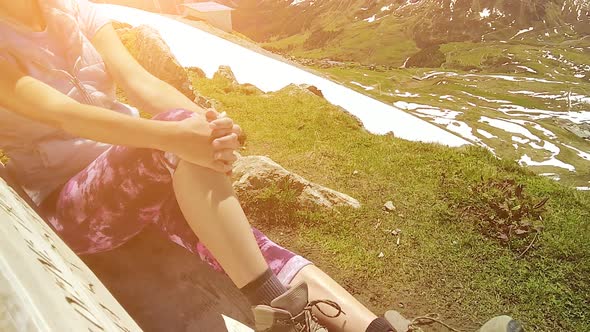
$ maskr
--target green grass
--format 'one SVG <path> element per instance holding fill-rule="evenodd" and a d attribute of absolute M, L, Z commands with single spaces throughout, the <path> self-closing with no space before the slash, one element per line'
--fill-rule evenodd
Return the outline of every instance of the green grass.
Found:
<path fill-rule="evenodd" d="M 536 82 L 535 81 L 517 82 L 488 77 L 495 74 L 493 70 L 484 70 L 474 73 L 446 68 L 442 71 L 456 73 L 458 76 L 436 78 L 425 80 L 414 79 L 432 71 L 441 71 L 440 69 L 413 68 L 376 71 L 349 64 L 347 68 L 314 69 L 321 71 L 333 80 L 341 82 L 351 88 L 389 104 L 401 101 L 433 106 L 438 108 L 462 112 L 456 119 L 464 122 L 473 129 L 472 134 L 494 149 L 499 157 L 511 160 L 519 160 L 525 153 L 536 161 L 545 160 L 551 156 L 548 151 L 536 149 L 526 144 L 519 144 L 518 149 L 513 148 L 512 133 L 478 122 L 482 116 L 512 120 L 517 119 L 531 121 L 527 116 L 505 115 L 498 111 L 503 105 L 493 100 L 501 100 L 530 109 L 561 111 L 567 111 L 567 102 L 563 100 L 540 98 L 527 95 L 510 93 L 510 91 L 522 90 L 554 95 L 564 95 L 567 91 L 586 96 L 590 95 L 590 84 L 565 73 L 553 79 L 545 77 L 541 71 L 538 75 L 530 74 L 503 74 L 518 77 L 532 77 L 572 83 L 564 84 Z M 575 186 L 586 186 L 590 177 L 590 164 L 567 147 L 557 144 L 562 142 L 588 152 L 588 143 L 559 126 L 554 120 L 535 120 L 558 136 L 558 140 L 550 140 L 561 148 L 559 159 L 574 166 L 577 172 L 570 172 L 564 169 L 551 166 L 533 167 L 537 173 L 553 172 L 560 175 L 563 183 Z M 505 54 L 513 54 L 514 58 L 525 59 L 530 49 L 516 46 Z M 464 55 L 465 59 L 478 54 L 477 61 L 472 59 L 471 64 L 482 61 L 486 54 L 498 54 L 493 50 L 489 50 L 485 53 L 479 51 Z M 528 124 L 523 126 L 539 138 L 548 139 L 542 132 Z M 475 128 L 485 130 L 500 138 L 490 140 L 476 132 Z M 571 111 L 587 111 L 587 104 L 574 102 Z M 352 81 L 376 88 L 369 91 L 350 83 Z M 397 89 L 401 93 L 410 92 L 415 96 L 405 97 L 394 94 Z M 458 54 L 463 54 L 460 50 L 464 43 L 453 46 Z M 440 99 L 442 95 L 452 96 L 454 100 Z M 551 60 L 546 60 L 546 67 L 551 68 Z"/>
<path fill-rule="evenodd" d="M 202 94 L 215 99 L 246 131 L 248 137 L 244 154 L 267 155 L 285 167 L 311 180 L 357 198 L 363 204 L 359 210 L 341 208 L 336 212 L 297 210 L 293 204 L 293 195 L 271 188 L 253 197 L 244 197 L 244 207 L 255 224 L 279 242 L 309 257 L 377 313 L 393 308 L 411 317 L 432 312 L 440 313 L 443 319 L 458 327 L 472 329 L 491 316 L 506 313 L 522 319 L 531 331 L 584 331 L 590 329 L 590 258 L 590 194 L 572 190 L 520 167 L 513 162 L 499 160 L 481 148 L 454 149 L 437 145 L 411 142 L 387 136 L 372 135 L 363 130 L 355 119 L 320 98 L 302 92 L 284 91 L 268 94 L 244 95 L 237 90 L 226 92 L 227 83 L 220 80 L 194 79 L 194 85 Z M 522 259 L 517 257 L 532 238 L 507 246 L 482 234 L 469 212 L 461 205 L 475 198 L 469 188 L 481 186 L 484 181 L 512 179 L 525 186 L 525 192 L 533 202 L 549 197 L 546 211 L 543 215 L 545 229 Z M 391 199 L 397 208 L 392 214 L 384 212 L 381 205 Z M 388 230 L 401 228 L 400 246 Z M 486 195 L 476 196 L 481 205 L 486 202 Z"/>

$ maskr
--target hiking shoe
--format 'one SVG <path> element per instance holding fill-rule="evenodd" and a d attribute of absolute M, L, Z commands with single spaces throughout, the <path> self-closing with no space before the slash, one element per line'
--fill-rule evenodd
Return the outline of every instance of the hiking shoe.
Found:
<path fill-rule="evenodd" d="M 395 332 L 406 332 L 410 331 L 410 327 L 412 324 L 412 322 L 404 317 L 398 312 L 394 310 L 388 310 L 384 315 L 384 317 L 395 330 Z"/>
<path fill-rule="evenodd" d="M 477 332 L 524 332 L 524 329 L 522 325 L 519 321 L 513 319 L 509 316 L 504 315 L 502 316 L 498 316 L 491 319 L 482 326 Z"/>
<path fill-rule="evenodd" d="M 327 330 L 319 324 L 316 318 L 312 313 L 312 308 L 321 303 L 323 303 L 333 307 L 339 311 L 334 317 L 338 316 L 342 311 L 339 305 L 330 300 L 321 300 L 308 302 L 308 288 L 306 283 L 302 282 L 291 288 L 284 294 L 272 301 L 270 306 L 264 305 L 255 306 L 253 309 L 255 325 L 255 330 L 259 332 L 327 332 Z"/>

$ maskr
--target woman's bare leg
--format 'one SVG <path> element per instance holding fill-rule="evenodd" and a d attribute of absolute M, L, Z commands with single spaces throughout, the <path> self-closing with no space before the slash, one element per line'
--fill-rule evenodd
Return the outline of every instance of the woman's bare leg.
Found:
<path fill-rule="evenodd" d="M 258 277 L 266 271 L 268 267 L 251 231 L 251 227 L 240 205 L 227 176 L 206 168 L 181 161 L 174 175 L 173 183 L 178 203 L 189 225 L 222 266 L 237 287 L 242 287 Z M 335 281 L 315 266 L 309 265 L 298 272 L 291 283 L 292 285 L 305 280 L 309 289 L 309 300 L 322 299 L 329 299 L 338 303 L 346 314 L 333 319 L 325 317 L 319 312 L 314 312 L 321 322 L 332 331 L 354 332 L 365 331 L 368 325 L 377 317 L 359 302 Z M 330 308 L 323 306 L 324 311 L 329 314 L 336 313 Z"/>
<path fill-rule="evenodd" d="M 188 223 L 200 240 L 211 252 L 237 287 L 241 288 L 263 274 L 269 268 L 257 244 L 248 221 L 233 190 L 229 177 L 225 175 L 207 168 L 181 161 L 176 169 L 173 179 L 174 189 L 179 206 Z"/>
<path fill-rule="evenodd" d="M 315 309 L 314 313 L 321 323 L 331 331 L 354 332 L 365 331 L 369 325 L 377 316 L 364 306 L 334 280 L 316 266 L 312 265 L 308 265 L 296 274 L 290 285 L 294 285 L 302 281 L 307 283 L 309 290 L 309 301 L 325 299 L 332 300 L 340 305 L 345 315 L 341 315 L 336 318 L 328 318 Z M 338 311 L 326 305 L 319 304 L 323 311 L 330 315 L 336 314 Z"/>

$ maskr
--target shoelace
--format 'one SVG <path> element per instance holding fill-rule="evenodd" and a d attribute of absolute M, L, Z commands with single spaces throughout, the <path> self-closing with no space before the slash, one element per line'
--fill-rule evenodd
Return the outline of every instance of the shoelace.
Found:
<path fill-rule="evenodd" d="M 323 328 L 319 323 L 312 311 L 314 307 L 323 315 L 329 318 L 336 318 L 342 314 L 346 315 L 338 303 L 330 300 L 315 300 L 309 302 L 306 306 L 301 313 L 291 318 L 299 332 L 313 332 L 317 331 L 321 328 Z M 320 304 L 325 304 L 337 310 L 337 313 L 333 315 L 326 314 L 324 310 L 321 308 Z"/>

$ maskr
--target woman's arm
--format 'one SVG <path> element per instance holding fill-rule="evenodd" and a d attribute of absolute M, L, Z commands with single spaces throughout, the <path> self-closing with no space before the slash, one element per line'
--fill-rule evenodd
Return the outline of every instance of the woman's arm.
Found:
<path fill-rule="evenodd" d="M 139 64 L 127 50 L 120 40 L 111 24 L 107 24 L 100 29 L 94 36 L 92 40 L 93 44 L 101 55 L 110 73 L 118 84 L 126 93 L 132 103 L 141 110 L 153 114 L 157 114 L 166 111 L 180 108 L 190 110 L 199 113 L 204 113 L 205 111 L 184 95 L 173 87 L 152 75 Z"/>
<path fill-rule="evenodd" d="M 216 153 L 226 150 L 236 150 L 239 145 L 235 136 L 227 136 L 216 138 L 205 114 L 196 116 L 183 121 L 175 122 L 156 121 L 132 117 L 101 108 L 79 103 L 49 86 L 21 72 L 11 64 L 0 59 L 0 106 L 28 118 L 63 130 L 73 135 L 112 144 L 143 148 L 150 148 L 173 152 L 184 160 L 222 172 L 228 172 L 232 166 L 214 158 Z"/>

